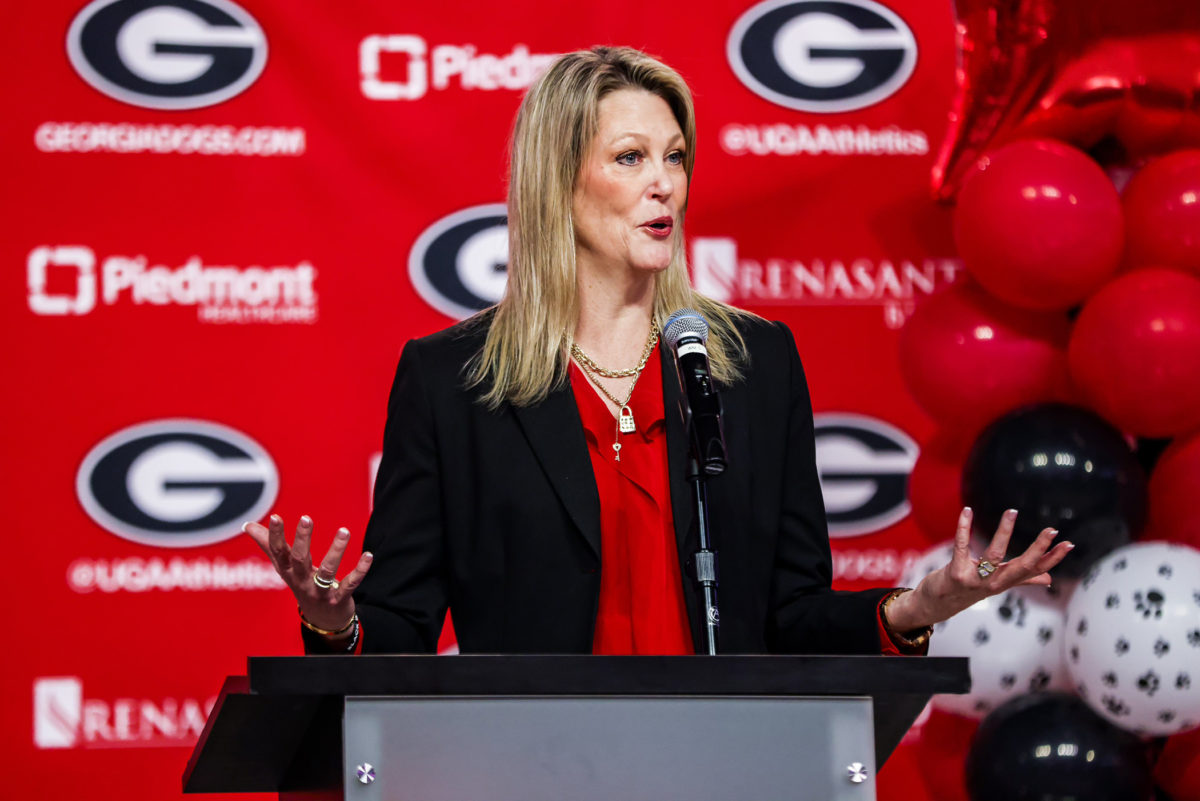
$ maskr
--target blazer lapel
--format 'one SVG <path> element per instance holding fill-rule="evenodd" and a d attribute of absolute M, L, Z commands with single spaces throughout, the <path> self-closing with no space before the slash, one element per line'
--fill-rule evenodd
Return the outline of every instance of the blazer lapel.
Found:
<path fill-rule="evenodd" d="M 601 554 L 600 509 L 598 493 L 581 421 L 571 388 L 567 387 L 552 392 L 541 404 L 525 407 L 512 407 L 515 416 L 551 484 L 573 521 L 597 556 Z"/>

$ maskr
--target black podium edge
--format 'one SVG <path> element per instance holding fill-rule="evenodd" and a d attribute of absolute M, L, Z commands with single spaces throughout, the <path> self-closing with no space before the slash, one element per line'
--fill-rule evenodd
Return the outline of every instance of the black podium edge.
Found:
<path fill-rule="evenodd" d="M 620 695 L 853 695 L 958 693 L 969 691 L 970 677 L 966 657 L 824 656 L 691 656 L 461 655 L 451 656 L 365 655 L 357 656 L 254 657 L 248 659 L 250 691 L 261 694 L 418 695 L 477 695 L 540 696 L 609 694 Z"/>

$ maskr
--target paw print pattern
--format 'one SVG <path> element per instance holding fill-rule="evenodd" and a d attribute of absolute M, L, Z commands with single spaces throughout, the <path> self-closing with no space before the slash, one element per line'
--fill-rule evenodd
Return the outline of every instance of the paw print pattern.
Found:
<path fill-rule="evenodd" d="M 1090 588 L 1099 576 L 1099 567 L 1093 566 L 1085 575 L 1081 582 L 1084 589 Z M 1196 594 L 1200 597 L 1200 592 Z"/>
<path fill-rule="evenodd" d="M 1088 627 L 1088 623 L 1086 618 L 1080 618 L 1076 628 L 1076 633 L 1081 636 L 1087 635 Z"/>
<path fill-rule="evenodd" d="M 1170 578 L 1173 573 L 1172 567 L 1168 564 L 1163 564 L 1158 567 L 1157 574 L 1165 578 Z"/>
<path fill-rule="evenodd" d="M 1170 649 L 1170 643 L 1160 636 L 1156 641 L 1153 647 L 1155 655 L 1160 658 L 1167 654 Z"/>
<path fill-rule="evenodd" d="M 1029 687 L 1029 692 L 1035 692 L 1043 690 L 1048 686 L 1051 678 L 1049 674 L 1043 669 L 1039 667 L 1030 678 Z"/>
<path fill-rule="evenodd" d="M 1144 619 L 1161 619 L 1165 598 L 1162 592 L 1157 589 L 1151 589 L 1144 592 L 1140 590 L 1134 592 L 1133 597 L 1137 611 L 1141 613 Z"/>
<path fill-rule="evenodd" d="M 1195 647 L 1200 647 L 1200 628 L 1194 629 L 1187 634 L 1187 640 L 1190 646 Z"/>
<path fill-rule="evenodd" d="M 1085 682 L 1079 682 L 1076 686 L 1076 692 L 1082 699 L 1088 699 L 1089 694 L 1088 688 Z"/>
<path fill-rule="evenodd" d="M 1041 626 L 1038 631 L 1037 638 L 1040 644 L 1044 646 L 1050 642 L 1053 637 L 1053 630 L 1047 626 Z M 1200 638 L 1200 630 L 1197 633 L 1198 638 Z"/>
<path fill-rule="evenodd" d="M 977 646 L 981 646 L 987 643 L 990 639 L 990 635 L 986 629 L 981 627 L 982 628 L 977 629 L 974 635 L 973 640 Z"/>
<path fill-rule="evenodd" d="M 1111 593 L 1106 597 L 1105 606 L 1108 609 L 1115 609 L 1119 607 L 1119 596 L 1115 593 Z"/>
<path fill-rule="evenodd" d="M 1195 603 L 1200 607 L 1200 591 L 1195 591 L 1192 596 Z"/>
<path fill-rule="evenodd" d="M 1115 643 L 1115 651 L 1117 655 L 1125 655 L 1130 649 L 1130 642 L 1123 637 L 1119 637 Z"/>
<path fill-rule="evenodd" d="M 981 713 L 985 713 L 990 710 L 990 705 L 987 701 L 981 700 L 977 700 L 974 704 L 974 711 Z"/>
<path fill-rule="evenodd" d="M 1102 675 L 1101 679 L 1105 686 L 1112 688 L 1118 687 L 1118 677 L 1116 673 L 1112 671 L 1108 671 Z"/>
<path fill-rule="evenodd" d="M 1016 684 L 1016 675 L 1012 673 L 1004 673 L 1000 679 L 1000 684 L 1003 689 L 1011 689 Z"/>
<path fill-rule="evenodd" d="M 1185 690 L 1190 689 L 1191 685 L 1190 676 L 1186 673 L 1180 673 L 1176 675 L 1175 684 L 1175 688 L 1179 690 Z"/>
<path fill-rule="evenodd" d="M 1072 662 L 1079 662 L 1079 650 L 1078 646 L 1072 646 L 1069 651 L 1069 656 Z"/>
<path fill-rule="evenodd" d="M 1158 713 L 1157 718 L 1159 722 L 1166 724 L 1171 723 L 1175 717 L 1175 712 L 1170 710 L 1163 710 Z"/>
<path fill-rule="evenodd" d="M 1027 611 L 1027 604 L 1024 598 L 1014 593 L 1006 594 L 997 611 L 1001 620 L 1006 623 L 1014 623 L 1018 627 L 1024 627 Z"/>
<path fill-rule="evenodd" d="M 1101 698 L 1102 704 L 1109 713 L 1117 717 L 1128 716 L 1130 713 L 1130 709 L 1126 703 L 1114 696 L 1106 695 Z"/>
<path fill-rule="evenodd" d="M 1113 572 L 1120 572 L 1125 570 L 1128 566 L 1126 558 L 1121 558 L 1113 563 Z"/>
<path fill-rule="evenodd" d="M 1152 669 L 1138 678 L 1137 685 L 1138 690 L 1145 693 L 1151 697 L 1158 691 L 1161 682 L 1159 677 Z"/>

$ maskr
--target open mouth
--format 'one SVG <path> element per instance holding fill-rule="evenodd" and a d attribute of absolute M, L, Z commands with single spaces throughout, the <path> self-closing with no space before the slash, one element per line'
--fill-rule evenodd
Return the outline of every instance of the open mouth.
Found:
<path fill-rule="evenodd" d="M 658 235 L 664 235 L 670 232 L 673 226 L 673 220 L 669 217 L 661 217 L 643 224 L 643 227 Z"/>

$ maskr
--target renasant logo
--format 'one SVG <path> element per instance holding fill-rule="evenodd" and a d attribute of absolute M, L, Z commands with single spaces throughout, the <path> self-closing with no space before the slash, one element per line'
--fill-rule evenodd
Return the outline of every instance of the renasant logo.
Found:
<path fill-rule="evenodd" d="M 165 306 L 170 305 L 195 306 L 201 322 L 226 323 L 313 323 L 317 320 L 316 269 L 306 260 L 294 265 L 266 267 L 245 267 L 206 265 L 199 256 L 192 256 L 179 266 L 156 265 L 145 256 L 112 255 L 104 258 L 97 269 L 98 260 L 93 250 L 85 246 L 43 246 L 33 249 L 27 258 L 28 306 L 34 314 L 49 316 L 89 314 L 100 304 L 111 306 L 123 301 L 135 305 Z M 69 267 L 76 278 L 72 289 L 67 282 L 54 282 L 53 272 L 64 278 Z"/>
<path fill-rule="evenodd" d="M 82 680 L 75 676 L 38 678 L 34 684 L 34 743 L 40 749 L 55 749 L 101 747 L 146 747 L 191 745 L 200 734 L 216 699 L 175 698 L 171 697 L 156 699 L 127 697 L 105 700 L 84 697 Z"/>
<path fill-rule="evenodd" d="M 885 324 L 890 328 L 899 328 L 913 309 L 916 297 L 930 294 L 943 285 L 953 282 L 962 268 L 959 260 L 948 258 L 924 258 L 920 260 L 895 260 L 865 258 L 799 260 L 792 258 L 751 259 L 740 256 L 737 240 L 725 237 L 697 237 L 692 239 L 690 258 L 693 282 L 699 291 L 725 302 L 759 305 L 874 305 L 883 307 Z"/>

